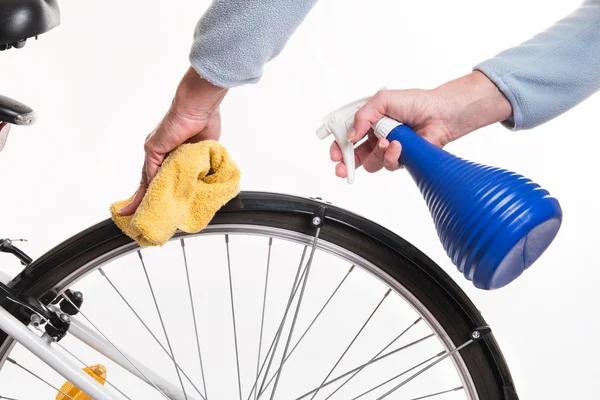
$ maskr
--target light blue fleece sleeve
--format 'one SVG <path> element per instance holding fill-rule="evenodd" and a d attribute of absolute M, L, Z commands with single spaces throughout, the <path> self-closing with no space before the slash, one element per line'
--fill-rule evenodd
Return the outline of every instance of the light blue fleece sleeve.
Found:
<path fill-rule="evenodd" d="M 540 125 L 560 115 L 583 101 L 600 89 L 600 0 L 587 0 L 576 10 L 547 29 L 518 46 L 503 51 L 496 56 L 477 65 L 473 68 L 482 72 L 495 83 L 511 103 L 513 108 L 513 117 L 502 123 L 508 128 L 514 130 L 529 129 Z"/>
<path fill-rule="evenodd" d="M 194 34 L 194 39 L 189 58 L 192 66 L 203 78 L 218 86 L 228 88 L 259 81 L 262 75 L 264 65 L 280 53 L 291 36 L 318 0 L 214 0 L 197 25 Z"/>
<path fill-rule="evenodd" d="M 508 49 L 474 67 L 488 76 L 508 98 L 513 108 L 513 117 L 502 123 L 507 127 L 514 130 L 529 129 L 547 122 L 574 107 L 600 89 L 600 0 L 585 0 L 579 8 L 544 31 L 518 46 Z M 190 57 L 190 61 L 195 70 L 206 79 L 219 86 L 228 88 L 260 81 L 264 65 L 279 54 L 291 36 L 318 0 L 214 0 L 196 26 Z"/>

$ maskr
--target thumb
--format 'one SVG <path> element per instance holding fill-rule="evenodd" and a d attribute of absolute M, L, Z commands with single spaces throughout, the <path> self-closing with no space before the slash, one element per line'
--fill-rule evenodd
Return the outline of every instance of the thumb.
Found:
<path fill-rule="evenodd" d="M 372 124 L 382 119 L 385 115 L 388 102 L 388 91 L 381 90 L 374 95 L 368 102 L 359 109 L 355 115 L 354 126 L 348 136 L 348 140 L 356 143 L 362 139 L 368 132 L 371 128 Z"/>
<path fill-rule="evenodd" d="M 157 174 L 164 160 L 166 155 L 165 153 L 161 153 L 151 149 L 146 150 L 146 156 L 144 166 L 144 175 L 146 184 L 146 188 L 150 184 Z"/>
<path fill-rule="evenodd" d="M 146 182 L 142 181 L 139 186 L 134 196 L 133 200 L 119 211 L 119 215 L 124 216 L 129 216 L 133 215 L 141 203 L 145 194 L 147 187 Z"/>
<path fill-rule="evenodd" d="M 123 216 L 128 216 L 133 215 L 141 203 L 149 186 L 150 182 L 154 179 L 164 159 L 164 155 L 148 150 L 145 159 L 142 172 L 142 177 L 138 188 L 135 193 L 133 200 L 119 211 L 119 214 Z"/>

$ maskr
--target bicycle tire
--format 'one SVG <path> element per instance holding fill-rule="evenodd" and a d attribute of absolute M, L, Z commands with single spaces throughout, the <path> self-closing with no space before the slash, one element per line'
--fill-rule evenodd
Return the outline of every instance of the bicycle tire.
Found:
<path fill-rule="evenodd" d="M 442 327 L 455 346 L 464 343 L 475 329 L 487 325 L 481 314 L 462 290 L 440 267 L 414 246 L 389 230 L 362 217 L 318 199 L 309 199 L 288 195 L 259 192 L 242 192 L 219 211 L 209 225 L 236 224 L 257 225 L 289 230 L 310 235 L 315 233 L 310 223 L 313 215 L 324 207 L 325 215 L 320 237 L 343 248 L 352 248 L 353 252 L 374 264 L 398 282 L 420 301 Z M 67 278 L 83 274 L 86 264 L 133 242 L 108 219 L 83 231 L 55 247 L 26 268 L 8 284 L 17 292 L 48 302 L 52 300 L 57 290 L 64 290 Z M 491 332 L 484 338 L 464 348 L 460 353 L 481 400 L 519 400 L 510 371 L 494 336 Z M 14 341 L 0 330 L 0 368 L 14 345 Z M 6 309 L 25 323 L 26 319 L 16 305 L 5 304 Z"/>

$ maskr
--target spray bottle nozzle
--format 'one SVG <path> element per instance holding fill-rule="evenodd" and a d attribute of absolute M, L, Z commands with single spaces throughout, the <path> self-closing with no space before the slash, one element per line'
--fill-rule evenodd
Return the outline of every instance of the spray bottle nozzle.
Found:
<path fill-rule="evenodd" d="M 354 143 L 348 141 L 347 138 L 349 132 L 354 126 L 355 115 L 358 110 L 370 100 L 370 96 L 350 103 L 341 107 L 327 115 L 323 120 L 323 125 L 316 131 L 317 138 L 324 139 L 332 133 L 342 153 L 344 163 L 347 169 L 347 180 L 349 184 L 353 184 L 355 177 Z M 400 123 L 385 116 L 383 119 L 373 124 L 373 128 L 377 136 L 381 138 L 385 138 L 391 129 L 400 124 Z"/>
<path fill-rule="evenodd" d="M 347 169 L 347 180 L 350 185 L 354 182 L 355 163 L 354 156 L 354 143 L 347 141 L 348 132 L 354 127 L 354 118 L 355 114 L 370 98 L 363 98 L 339 108 L 326 116 L 323 120 L 323 125 L 317 130 L 316 134 L 320 139 L 324 139 L 332 133 L 342 153 L 344 163 Z"/>

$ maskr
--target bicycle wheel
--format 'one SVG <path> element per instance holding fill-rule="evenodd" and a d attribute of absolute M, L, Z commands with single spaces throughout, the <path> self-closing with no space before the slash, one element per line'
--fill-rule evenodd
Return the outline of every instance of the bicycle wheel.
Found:
<path fill-rule="evenodd" d="M 132 330 L 146 328 L 146 339 L 162 350 L 163 361 L 144 344 L 135 359 L 147 357 L 146 364 L 182 388 L 185 398 L 296 399 L 423 399 L 518 400 L 510 373 L 498 345 L 478 310 L 444 271 L 412 245 L 385 228 L 321 200 L 258 192 L 243 192 L 219 211 L 206 229 L 195 235 L 179 233 L 163 248 L 140 249 L 108 219 L 67 240 L 30 265 L 9 284 L 18 292 L 49 302 L 68 288 L 86 293 L 81 313 L 108 337 L 125 333 L 122 340 L 111 340 L 119 349 L 135 348 L 143 333 L 130 337 Z M 125 375 L 108 360 L 80 347 L 75 349 L 86 353 L 86 362 L 100 359 L 114 375 L 115 398 L 166 398 L 144 382 L 125 383 Z M 27 368 L 16 356 L 24 353 L 10 337 L 0 336 L 0 398 L 18 398 L 1 379 L 9 367 L 11 383 Z M 124 274 L 121 285 L 134 285 L 118 292 L 126 317 L 119 317 L 115 302 L 107 313 L 104 302 L 109 295 L 100 293 L 94 280 L 108 280 L 113 291 L 119 274 Z M 151 314 L 133 311 L 144 305 L 159 314 L 152 327 L 146 318 Z M 144 275 L 129 276 L 129 262 L 142 264 Z M 185 266 L 185 279 L 175 281 L 175 261 Z M 39 385 L 55 390 L 60 379 L 54 376 Z M 168 320 L 186 315 L 172 330 L 166 328 Z M 26 321 L 17 307 L 6 305 L 8 311 Z M 168 258 L 146 263 L 166 251 Z M 151 283 L 151 276 L 161 273 L 166 276 Z M 147 281 L 150 291 L 137 287 Z M 61 343 L 75 342 L 69 334 Z M 213 250 L 223 261 L 207 254 Z M 182 346 L 185 334 L 192 341 Z M 191 305 L 191 314 L 181 311 Z M 203 279 L 191 276 L 203 272 Z"/>

